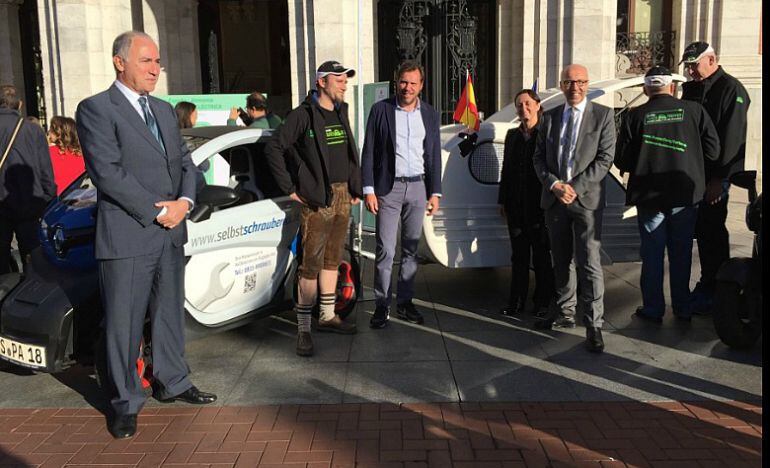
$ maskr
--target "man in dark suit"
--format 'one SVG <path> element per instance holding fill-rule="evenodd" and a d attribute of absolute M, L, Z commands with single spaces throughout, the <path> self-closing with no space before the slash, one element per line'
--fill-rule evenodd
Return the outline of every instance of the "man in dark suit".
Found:
<path fill-rule="evenodd" d="M 371 328 L 383 328 L 388 324 L 391 295 L 391 275 L 396 243 L 396 234 L 401 221 L 401 262 L 397 287 L 397 317 L 420 325 L 425 320 L 413 304 L 413 284 L 417 267 L 416 255 L 425 214 L 429 216 L 438 211 L 441 192 L 441 164 L 439 126 L 439 115 L 430 105 L 419 98 L 424 82 L 424 71 L 417 62 L 407 61 L 400 65 L 397 75 L 397 97 L 377 102 L 372 108 L 368 119 L 362 157 L 362 179 L 366 208 L 377 216 L 376 231 L 376 259 L 374 284 L 376 307 L 370 322 Z"/>
<path fill-rule="evenodd" d="M 154 89 L 160 73 L 159 49 L 152 38 L 142 32 L 130 31 L 117 36 L 113 44 L 113 64 L 116 70 L 116 80 L 109 89 L 80 102 L 77 112 L 78 131 L 88 172 L 98 191 L 95 251 L 99 269 L 100 289 L 105 316 L 104 320 L 108 375 L 115 392 L 111 400 L 113 416 L 108 428 L 115 438 L 131 437 L 136 432 L 136 416 L 146 401 L 136 366 L 147 310 L 151 316 L 153 375 L 158 385 L 155 395 L 161 402 L 178 400 L 199 404 L 212 403 L 217 396 L 199 391 L 188 379 L 189 369 L 184 357 L 184 245 L 187 239 L 185 220 L 195 197 L 195 169 L 188 149 L 178 129 L 175 114 L 170 105 L 149 95 Z"/>
<path fill-rule="evenodd" d="M 554 271 L 558 318 L 535 322 L 538 327 L 575 328 L 576 305 L 580 303 L 586 328 L 586 348 L 592 352 L 602 352 L 604 347 L 601 331 L 602 324 L 604 283 L 600 257 L 602 214 L 605 203 L 603 180 L 612 164 L 615 151 L 615 127 L 612 109 L 589 102 L 586 97 L 589 79 L 587 70 L 583 65 L 574 64 L 566 67 L 561 74 L 560 86 L 567 102 L 544 114 L 533 160 L 535 170 L 543 186 L 541 202 L 550 236 Z M 575 272 L 576 266 L 578 275 L 577 282 Z"/>

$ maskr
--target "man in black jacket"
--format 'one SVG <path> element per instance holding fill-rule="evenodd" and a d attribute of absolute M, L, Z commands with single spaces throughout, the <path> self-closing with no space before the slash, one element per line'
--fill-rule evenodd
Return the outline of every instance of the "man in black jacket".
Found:
<path fill-rule="evenodd" d="M 15 233 L 22 260 L 26 259 L 28 253 L 38 245 L 37 231 L 39 218 L 48 202 L 56 196 L 56 187 L 46 138 L 40 127 L 25 120 L 22 124 L 6 159 L 0 168 L 0 274 L 9 272 L 11 259 L 11 243 Z M 0 85 L 0 158 L 6 150 L 19 120 L 22 103 L 18 97 L 16 88 L 11 85 Z"/>
<path fill-rule="evenodd" d="M 326 61 L 316 71 L 317 91 L 313 90 L 302 104 L 290 112 L 266 148 L 266 154 L 271 170 L 279 188 L 302 206 L 301 217 L 302 247 L 298 297 L 295 307 L 298 323 L 297 355 L 310 357 L 313 353 L 313 344 L 310 332 L 311 324 L 311 312 L 320 290 L 318 330 L 347 334 L 356 333 L 355 325 L 343 321 L 335 312 L 335 294 L 338 269 L 349 223 L 350 205 L 359 203 L 362 193 L 358 153 L 350 126 L 344 96 L 348 78 L 355 75 L 355 71 L 344 67 L 335 61 Z"/>
<path fill-rule="evenodd" d="M 535 172 L 532 160 L 542 112 L 538 95 L 530 89 L 523 89 L 516 94 L 514 101 L 520 122 L 519 127 L 508 131 L 505 138 L 504 153 L 498 199 L 502 215 L 506 218 L 511 244 L 511 262 L 512 272 L 508 307 L 500 311 L 505 315 L 514 315 L 524 311 L 528 290 L 530 257 L 533 263 L 536 283 L 533 298 L 535 305 L 535 316 L 542 320 L 547 318 L 549 304 L 553 298 L 554 290 L 554 283 L 548 239 L 548 232 L 545 225 L 544 214 L 540 204 L 542 185 Z"/>
<path fill-rule="evenodd" d="M 723 262 L 729 258 L 729 236 L 725 223 L 726 219 L 729 187 L 728 179 L 730 175 L 743 169 L 747 128 L 747 114 L 750 102 L 747 92 L 741 83 L 722 69 L 713 48 L 706 42 L 694 42 L 685 49 L 682 58 L 686 70 L 693 80 L 684 84 L 682 99 L 701 103 L 712 119 L 720 140 L 721 150 L 716 161 L 705 161 L 706 186 L 703 201 L 698 211 L 696 231 L 701 268 L 701 277 L 692 295 L 693 313 L 705 314 L 710 312 L 717 270 Z"/>
<path fill-rule="evenodd" d="M 673 98 L 674 87 L 671 74 L 665 67 L 654 67 L 646 73 L 644 89 L 650 100 L 628 113 L 619 132 L 614 163 L 619 169 L 630 174 L 627 190 L 627 204 L 637 206 L 637 217 L 641 243 L 642 270 L 640 280 L 643 302 L 634 315 L 644 320 L 660 323 L 665 311 L 665 301 L 663 292 L 664 254 L 668 250 L 672 309 L 677 319 L 689 322 L 691 314 L 689 285 L 692 255 L 692 242 L 698 206 L 705 188 L 704 173 L 704 160 L 715 161 L 719 154 L 719 138 L 709 116 L 699 104 Z"/>

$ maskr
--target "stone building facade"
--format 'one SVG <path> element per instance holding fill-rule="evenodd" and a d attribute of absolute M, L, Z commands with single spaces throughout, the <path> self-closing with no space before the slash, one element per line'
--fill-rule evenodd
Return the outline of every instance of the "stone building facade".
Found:
<path fill-rule="evenodd" d="M 98 0 L 0 0 L 0 82 L 11 82 L 25 90 L 31 113 L 72 115 L 79 100 L 107 87 L 114 77 L 110 56 L 111 39 L 127 29 L 141 29 L 158 39 L 164 67 L 157 94 L 243 92 L 257 88 L 270 94 L 273 106 L 280 114 L 298 103 L 312 86 L 312 71 L 323 61 L 334 58 L 359 71 L 353 83 L 379 81 L 389 76 L 382 51 L 399 45 L 386 29 L 394 26 L 383 19 L 383 10 L 399 3 L 394 0 Z M 487 107 L 481 109 L 487 116 L 507 104 L 518 89 L 531 86 L 537 78 L 540 90 L 557 85 L 559 70 L 567 63 L 578 62 L 588 66 L 593 81 L 619 76 L 618 29 L 627 12 L 642 19 L 649 4 L 664 5 L 666 27 L 673 31 L 671 53 L 677 60 L 686 44 L 697 39 L 712 43 L 724 68 L 743 82 L 752 97 L 746 167 L 761 169 L 762 80 L 761 53 L 761 0 L 573 0 L 467 0 L 471 7 L 485 6 L 487 12 L 475 29 L 477 38 L 485 39 L 494 63 L 487 64 L 486 88 L 478 91 Z"/>

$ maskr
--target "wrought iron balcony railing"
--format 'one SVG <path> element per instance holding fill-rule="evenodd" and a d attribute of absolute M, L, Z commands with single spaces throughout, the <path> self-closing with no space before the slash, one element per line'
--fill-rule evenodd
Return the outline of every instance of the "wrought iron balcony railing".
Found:
<path fill-rule="evenodd" d="M 654 32 L 644 32 L 618 33 L 616 37 L 616 53 L 627 57 L 630 63 L 623 62 L 625 70 L 618 69 L 619 73 L 642 74 L 652 66 L 661 65 L 672 69 L 675 64 L 674 55 L 675 31 L 658 31 Z"/>

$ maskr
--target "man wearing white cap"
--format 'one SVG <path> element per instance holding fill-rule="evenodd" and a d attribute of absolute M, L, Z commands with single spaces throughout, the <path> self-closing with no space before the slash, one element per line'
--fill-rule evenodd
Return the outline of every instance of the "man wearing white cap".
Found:
<path fill-rule="evenodd" d="M 698 206 L 705 188 L 704 171 L 704 160 L 715 161 L 719 154 L 719 139 L 710 118 L 701 105 L 674 98 L 671 72 L 663 67 L 652 67 L 645 76 L 644 92 L 650 97 L 648 102 L 630 111 L 624 120 L 618 137 L 614 162 L 619 169 L 630 174 L 627 190 L 627 204 L 637 206 L 641 247 L 642 269 L 640 280 L 643 302 L 634 315 L 640 319 L 661 324 L 666 308 L 663 290 L 664 254 L 668 250 L 671 295 L 673 314 L 678 320 L 689 322 L 691 314 L 689 284 L 692 255 L 692 242 Z"/>
<path fill-rule="evenodd" d="M 302 205 L 301 220 L 302 250 L 298 284 L 298 295 L 295 307 L 298 322 L 297 355 L 310 357 L 314 352 L 311 334 L 311 311 L 320 293 L 319 307 L 320 315 L 316 330 L 347 334 L 356 333 L 356 327 L 335 314 L 335 297 L 338 269 L 349 223 L 350 205 L 357 204 L 362 196 L 362 191 L 358 152 L 348 118 L 347 105 L 344 101 L 348 78 L 354 76 L 356 72 L 335 61 L 326 61 L 317 69 L 315 82 L 317 89 L 311 91 L 303 103 L 289 113 L 275 136 L 267 143 L 266 154 L 273 175 L 280 189 L 292 199 Z"/>
<path fill-rule="evenodd" d="M 722 263 L 729 258 L 729 235 L 725 225 L 729 186 L 728 179 L 731 174 L 743 170 L 747 127 L 747 113 L 750 102 L 747 92 L 738 80 L 725 72 L 719 64 L 714 50 L 707 42 L 693 42 L 685 48 L 681 61 L 692 80 L 683 85 L 682 99 L 698 102 L 705 108 L 712 120 L 719 136 L 721 148 L 718 158 L 714 161 L 705 161 L 706 186 L 702 203 L 698 211 L 696 231 L 701 268 L 701 275 L 692 296 L 693 313 L 700 314 L 710 313 L 717 270 Z"/>

